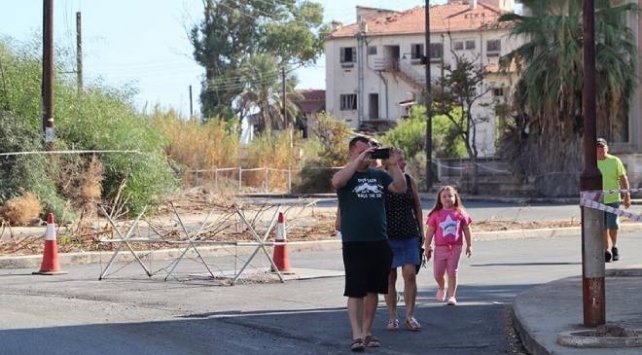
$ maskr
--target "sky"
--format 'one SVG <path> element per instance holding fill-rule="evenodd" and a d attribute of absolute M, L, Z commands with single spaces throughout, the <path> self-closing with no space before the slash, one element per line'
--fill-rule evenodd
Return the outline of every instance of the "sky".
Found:
<path fill-rule="evenodd" d="M 192 59 L 192 47 L 187 37 L 187 29 L 202 20 L 203 0 L 54 0 L 54 40 L 56 46 L 75 49 L 76 33 L 76 12 L 80 11 L 82 15 L 83 67 L 85 84 L 99 83 L 118 88 L 126 86 L 135 88 L 138 92 L 134 98 L 136 106 L 141 110 L 150 110 L 155 105 L 178 110 L 184 117 L 189 115 L 189 86 L 192 85 L 195 114 L 199 111 L 198 100 L 204 69 Z M 18 46 L 41 38 L 43 0 L 0 0 L 0 38 Z M 324 6 L 324 22 L 337 20 L 345 24 L 356 22 L 356 5 L 396 10 L 404 10 L 423 5 L 423 0 L 315 0 Z M 296 70 L 300 89 L 325 89 L 325 59 L 322 55 L 314 65 Z M 432 0 L 430 5 L 446 3 L 446 0 Z"/>

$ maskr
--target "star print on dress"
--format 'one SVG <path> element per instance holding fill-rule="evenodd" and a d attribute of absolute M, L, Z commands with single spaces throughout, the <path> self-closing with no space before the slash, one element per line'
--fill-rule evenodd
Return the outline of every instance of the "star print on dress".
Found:
<path fill-rule="evenodd" d="M 452 238 L 457 238 L 458 221 L 452 219 L 451 215 L 449 214 L 443 222 L 439 223 L 440 229 L 441 227 L 443 237 L 447 237 L 451 234 Z"/>

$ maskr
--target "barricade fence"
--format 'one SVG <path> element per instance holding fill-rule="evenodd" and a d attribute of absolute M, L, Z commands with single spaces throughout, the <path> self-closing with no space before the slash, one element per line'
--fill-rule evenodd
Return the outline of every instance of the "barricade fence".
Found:
<path fill-rule="evenodd" d="M 199 205 L 199 210 L 210 211 L 207 215 L 200 213 L 194 214 L 190 211 L 195 207 L 193 202 L 181 207 L 170 201 L 168 205 L 172 215 L 170 219 L 148 218 L 146 211 L 142 211 L 134 220 L 124 221 L 114 220 L 107 212 L 106 206 L 100 205 L 99 209 L 111 228 L 111 232 L 99 240 L 107 246 L 111 255 L 105 265 L 101 264 L 100 280 L 107 278 L 131 264 L 138 265 L 147 277 L 164 276 L 165 282 L 169 279 L 184 281 L 195 278 L 214 280 L 226 284 L 234 284 L 243 276 L 247 281 L 258 276 L 265 280 L 274 279 L 284 282 L 284 276 L 275 265 L 272 254 L 272 248 L 279 245 L 322 242 L 313 240 L 284 242 L 275 240 L 275 227 L 279 213 L 286 215 L 289 222 L 285 228 L 300 231 L 312 228 L 310 221 L 318 219 L 317 200 L 302 200 L 297 203 L 285 206 L 278 204 L 257 204 L 239 205 L 234 203 L 224 204 L 207 204 Z M 152 266 L 153 246 L 176 249 L 168 261 L 156 262 L 157 267 Z M 185 275 L 185 268 L 179 266 L 187 261 L 196 262 L 205 273 Z M 203 253 L 214 248 L 219 251 L 216 257 L 205 257 Z M 140 246 L 149 246 L 141 251 Z"/>
<path fill-rule="evenodd" d="M 605 194 L 626 193 L 642 192 L 642 188 L 630 188 L 628 189 L 616 189 L 604 190 L 582 191 L 580 194 L 580 206 L 586 207 L 615 214 L 618 216 L 627 218 L 633 221 L 642 222 L 642 215 L 638 214 L 635 214 L 620 208 L 616 208 L 606 205 L 603 200 Z"/>
<path fill-rule="evenodd" d="M 207 183 L 213 184 L 216 189 L 234 190 L 240 192 L 272 192 L 288 193 L 292 191 L 293 170 L 291 168 L 285 169 L 280 169 L 265 167 L 255 168 L 229 167 L 227 168 L 220 168 L 193 170 L 187 170 L 185 182 L 186 185 L 198 186 Z"/>

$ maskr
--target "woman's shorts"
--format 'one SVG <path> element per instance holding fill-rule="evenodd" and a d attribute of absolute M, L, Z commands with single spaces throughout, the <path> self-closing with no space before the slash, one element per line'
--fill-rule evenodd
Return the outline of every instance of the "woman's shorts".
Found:
<path fill-rule="evenodd" d="M 392 263 L 391 268 L 397 268 L 401 266 L 408 265 L 416 265 L 420 263 L 419 238 L 417 237 L 410 237 L 412 238 L 398 240 L 392 239 L 388 240 L 391 249 L 393 253 L 393 259 Z"/>
<path fill-rule="evenodd" d="M 619 229 L 619 220 L 618 215 L 608 212 L 604 212 L 604 224 L 605 222 L 604 228 L 608 229 L 615 230 Z M 616 203 L 611 203 L 605 205 L 615 208 L 619 208 L 620 204 L 620 202 L 614 202 Z"/>
<path fill-rule="evenodd" d="M 343 242 L 343 259 L 345 271 L 345 285 L 344 296 L 358 298 L 365 297 L 367 293 L 376 293 L 387 294 L 388 288 L 388 277 L 392 260 L 392 252 L 387 240 L 379 241 L 355 242 Z"/>

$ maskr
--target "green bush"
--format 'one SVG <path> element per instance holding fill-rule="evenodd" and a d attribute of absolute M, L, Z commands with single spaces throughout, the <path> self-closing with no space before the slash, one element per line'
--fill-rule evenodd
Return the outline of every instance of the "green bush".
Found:
<path fill-rule="evenodd" d="M 295 180 L 293 187 L 294 192 L 301 193 L 319 193 L 332 191 L 330 180 L 333 175 L 337 170 L 336 167 L 346 164 L 348 153 L 348 144 L 352 131 L 345 122 L 337 120 L 326 114 L 321 114 L 316 117 L 313 128 L 313 136 L 308 141 L 304 147 L 305 156 L 310 157 L 303 162 L 303 166 L 298 177 Z"/>
<path fill-rule="evenodd" d="M 13 198 L 23 194 L 23 192 L 33 192 L 45 206 L 45 212 L 52 212 L 62 221 L 67 221 L 74 217 L 70 211 L 66 211 L 66 203 L 57 193 L 55 181 L 57 164 L 52 163 L 52 157 L 41 155 L 15 155 L 0 157 L 0 205 Z M 0 110 L 0 152 L 26 152 L 39 151 L 43 150 L 41 137 L 26 125 L 24 121 L 20 120 L 9 112 Z"/>
<path fill-rule="evenodd" d="M 382 143 L 401 148 L 405 153 L 407 159 L 411 159 L 419 153 L 424 151 L 426 132 L 426 114 L 425 107 L 421 105 L 412 107 L 408 118 L 402 121 L 394 128 L 385 133 L 381 138 Z M 461 138 L 456 135 L 453 125 L 445 115 L 432 116 L 433 130 L 433 135 L 432 140 L 434 157 L 451 158 L 462 157 L 466 155 L 465 145 Z"/>
<path fill-rule="evenodd" d="M 79 96 L 74 82 L 57 77 L 55 82 L 54 111 L 56 134 L 55 149 L 96 150 L 134 150 L 140 153 L 122 153 L 104 154 L 99 156 L 105 172 L 102 189 L 104 197 L 108 197 L 125 181 L 124 197 L 128 199 L 128 207 L 134 212 L 140 211 L 144 206 L 154 203 L 177 184 L 164 152 L 166 144 L 163 134 L 151 124 L 151 120 L 135 111 L 132 101 L 135 91 L 128 89 L 113 89 L 98 85 L 88 87 Z M 19 121 L 19 129 L 11 129 L 10 136 L 4 135 L 2 140 L 9 139 L 19 143 L 2 149 L 8 151 L 42 150 L 40 102 L 41 74 L 39 55 L 34 46 L 11 51 L 7 45 L 0 42 L 0 61 L 3 67 L 3 80 L 4 86 L 0 87 L 0 107 L 11 112 L 12 120 Z M 4 171 L 5 174 L 15 174 L 12 189 L 21 189 L 34 192 L 47 206 L 65 204 L 56 190 L 56 184 L 47 184 L 30 175 L 47 176 L 35 170 Z M 42 158 L 31 158 L 32 169 L 41 169 Z M 29 146 L 23 142 L 34 142 Z M 61 165 L 66 160 L 62 156 Z M 0 184 L 5 185 L 4 177 Z"/>

